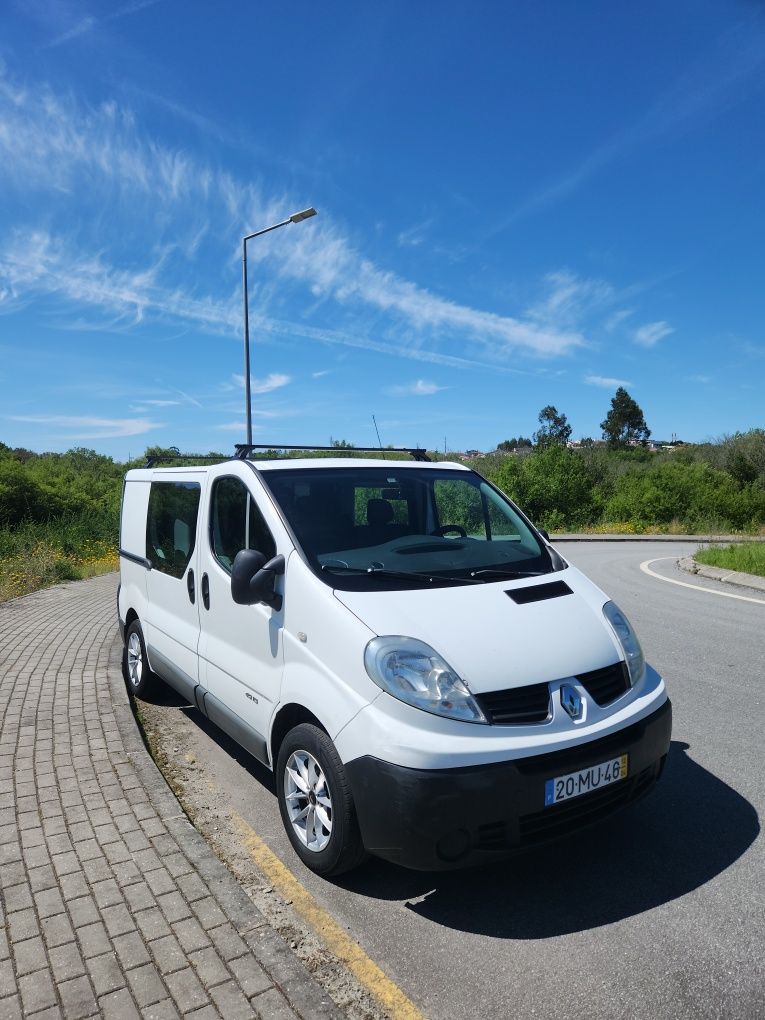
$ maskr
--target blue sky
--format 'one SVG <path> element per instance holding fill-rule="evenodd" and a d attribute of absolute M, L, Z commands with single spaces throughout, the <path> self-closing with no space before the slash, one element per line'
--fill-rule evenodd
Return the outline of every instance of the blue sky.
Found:
<path fill-rule="evenodd" d="M 188 450 L 228 449 L 244 438 L 240 237 L 312 204 L 320 215 L 249 243 L 255 441 L 374 444 L 373 412 L 385 443 L 489 449 L 508 436 L 533 433 L 540 408 L 551 403 L 567 415 L 576 436 L 597 436 L 616 387 L 624 384 L 641 406 L 654 436 L 696 441 L 762 425 L 765 366 L 765 132 L 765 9 L 756 2 L 509 3 L 204 3 L 199 0 L 8 0 L 0 19 L 0 441 L 39 450 L 86 446 L 123 458 L 156 443 Z"/>

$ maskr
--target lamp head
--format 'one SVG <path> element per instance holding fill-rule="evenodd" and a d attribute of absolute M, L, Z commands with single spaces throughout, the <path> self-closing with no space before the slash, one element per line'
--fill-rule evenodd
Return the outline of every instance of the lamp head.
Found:
<path fill-rule="evenodd" d="M 293 223 L 297 223 L 316 215 L 317 211 L 312 207 L 293 214 L 289 217 L 289 221 Z"/>

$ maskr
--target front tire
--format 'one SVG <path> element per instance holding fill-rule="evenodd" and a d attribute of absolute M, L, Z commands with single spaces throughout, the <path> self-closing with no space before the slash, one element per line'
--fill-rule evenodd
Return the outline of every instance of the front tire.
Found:
<path fill-rule="evenodd" d="M 134 620 L 127 629 L 125 635 L 125 644 L 123 652 L 123 675 L 128 686 L 134 696 L 144 698 L 152 692 L 156 684 L 156 676 L 150 671 L 142 630 L 138 620 Z"/>
<path fill-rule="evenodd" d="M 343 765 L 329 736 L 315 725 L 303 723 L 291 730 L 281 743 L 276 770 L 276 781 L 278 801 L 284 827 L 295 851 L 309 869 L 324 877 L 338 875 L 357 867 L 366 857 L 358 826 L 354 804 Z"/>

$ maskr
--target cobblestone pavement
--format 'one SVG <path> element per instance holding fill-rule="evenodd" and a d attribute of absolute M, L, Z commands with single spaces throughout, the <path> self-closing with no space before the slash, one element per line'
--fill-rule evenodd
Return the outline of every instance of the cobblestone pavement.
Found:
<path fill-rule="evenodd" d="M 283 1018 L 340 1017 L 340 1013 L 192 827 L 144 747 L 132 714 L 120 669 L 120 648 L 116 625 L 116 577 L 109 575 L 54 588 L 0 605 L 0 891 L 0 1018 L 174 1017 Z"/>

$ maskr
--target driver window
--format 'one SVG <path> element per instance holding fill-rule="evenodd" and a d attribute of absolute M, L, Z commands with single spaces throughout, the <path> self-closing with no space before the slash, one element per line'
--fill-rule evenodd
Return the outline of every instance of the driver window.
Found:
<path fill-rule="evenodd" d="M 215 480 L 211 497 L 210 532 L 210 543 L 213 554 L 222 567 L 230 572 L 237 553 L 244 548 L 256 549 L 264 554 L 267 560 L 275 555 L 275 545 L 272 535 L 251 495 L 243 483 L 233 476 Z"/>

